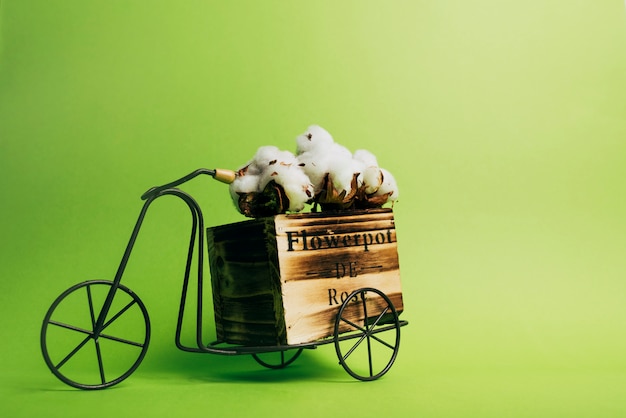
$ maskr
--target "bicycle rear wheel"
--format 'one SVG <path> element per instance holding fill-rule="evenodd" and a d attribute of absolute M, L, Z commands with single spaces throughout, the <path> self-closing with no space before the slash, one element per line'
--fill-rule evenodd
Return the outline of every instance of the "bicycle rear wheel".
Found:
<path fill-rule="evenodd" d="M 263 353 L 253 353 L 252 356 L 256 362 L 263 366 L 267 368 L 274 369 L 281 369 L 286 367 L 295 361 L 299 357 L 303 350 L 302 347 L 298 349 L 288 351 L 290 352 L 284 351 L 273 352 Z"/>

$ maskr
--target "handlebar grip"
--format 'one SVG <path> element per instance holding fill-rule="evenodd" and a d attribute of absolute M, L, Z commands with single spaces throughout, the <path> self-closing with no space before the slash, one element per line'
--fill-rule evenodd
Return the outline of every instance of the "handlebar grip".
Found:
<path fill-rule="evenodd" d="M 234 171 L 225 169 L 219 169 L 219 168 L 214 170 L 215 174 L 213 175 L 214 179 L 224 183 L 228 184 L 232 183 L 235 179 L 236 178 L 236 174 Z"/>

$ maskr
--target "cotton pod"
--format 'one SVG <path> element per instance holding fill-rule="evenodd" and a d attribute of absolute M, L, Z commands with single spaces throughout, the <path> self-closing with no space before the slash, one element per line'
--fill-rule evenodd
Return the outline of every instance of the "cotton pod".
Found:
<path fill-rule="evenodd" d="M 236 206 L 238 205 L 238 201 L 241 195 L 248 193 L 253 193 L 257 192 L 262 189 L 260 186 L 261 177 L 257 174 L 245 173 L 247 174 L 238 174 L 233 182 L 229 186 L 229 191 L 232 199 Z M 241 168 L 238 172 L 241 173 Z"/>
<path fill-rule="evenodd" d="M 353 159 L 351 155 L 347 156 L 337 157 L 332 159 L 329 168 L 329 176 L 335 189 L 340 192 L 345 190 L 347 195 L 355 192 L 355 187 L 360 187 L 359 180 L 360 174 L 364 168 L 364 164 L 360 161 Z M 356 175 L 357 181 L 355 185 L 354 181 Z"/>
<path fill-rule="evenodd" d="M 289 181 L 289 182 L 277 180 L 278 184 L 282 185 L 289 200 L 289 205 L 288 210 L 294 212 L 298 212 L 304 209 L 305 205 L 311 201 L 313 197 L 313 187 L 308 181 L 308 177 L 301 172 L 300 176 L 294 173 L 294 178 L 298 181 Z M 301 179 L 297 179 L 297 177 L 302 177 Z M 291 174 L 287 175 L 291 177 Z"/>
<path fill-rule="evenodd" d="M 323 128 L 317 125 L 312 125 L 307 128 L 307 130 L 296 138 L 296 154 L 300 154 L 306 152 L 318 150 L 323 150 L 334 142 L 333 137 Z"/>
<path fill-rule="evenodd" d="M 298 161 L 298 165 L 303 172 L 308 176 L 316 192 L 320 190 L 326 175 L 327 175 L 331 161 L 330 156 L 324 153 L 305 152 L 297 156 Z"/>
<path fill-rule="evenodd" d="M 361 149 L 354 152 L 353 157 L 356 160 L 362 162 L 363 166 L 360 178 L 361 184 L 366 194 L 370 195 L 376 192 L 382 184 L 383 178 L 380 168 L 378 166 L 377 158 L 368 150 Z"/>
<path fill-rule="evenodd" d="M 316 194 L 322 191 L 325 186 L 325 182 L 327 174 L 333 180 L 333 184 L 340 190 L 350 191 L 350 186 L 353 173 L 348 173 L 352 168 L 352 154 L 347 148 L 335 142 L 330 134 L 325 130 L 317 125 L 312 125 L 307 131 L 296 138 L 296 155 L 300 166 L 309 177 L 313 185 Z"/>
<path fill-rule="evenodd" d="M 274 146 L 264 146 L 259 148 L 251 161 L 246 165 L 238 170 L 236 178 L 230 185 L 230 195 L 238 209 L 246 214 L 252 213 L 256 202 L 261 202 L 269 207 L 275 200 L 280 210 L 297 211 L 303 210 L 304 206 L 313 196 L 313 188 L 308 177 L 299 166 L 295 155 L 288 151 L 282 151 Z M 272 182 L 281 188 L 266 187 Z M 267 193 L 280 193 L 280 196 L 268 196 Z M 242 209 L 242 202 L 246 204 Z M 287 203 L 287 207 L 282 206 Z"/>
<path fill-rule="evenodd" d="M 253 174 L 262 174 L 278 161 L 290 157 L 283 155 L 282 151 L 276 146 L 261 146 L 257 151 L 251 162 L 249 169 Z"/>
<path fill-rule="evenodd" d="M 264 186 L 273 180 L 282 187 L 289 201 L 289 205 L 287 210 L 294 212 L 301 211 L 307 202 L 311 200 L 313 196 L 313 187 L 308 177 L 300 167 L 292 162 L 286 162 L 280 159 L 261 175 L 261 180 L 259 184 Z"/>
<path fill-rule="evenodd" d="M 392 174 L 387 170 L 383 168 L 380 169 L 383 178 L 381 186 L 378 189 L 373 195 L 378 196 L 388 195 L 388 201 L 394 201 L 398 199 L 399 193 L 396 181 Z"/>
<path fill-rule="evenodd" d="M 353 159 L 363 162 L 366 166 L 376 166 L 377 168 L 378 164 L 377 159 L 374 154 L 367 150 L 363 149 L 357 149 L 353 154 Z"/>

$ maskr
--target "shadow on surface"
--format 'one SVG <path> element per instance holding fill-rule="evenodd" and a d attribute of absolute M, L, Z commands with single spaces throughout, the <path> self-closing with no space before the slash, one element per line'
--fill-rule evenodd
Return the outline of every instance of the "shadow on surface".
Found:
<path fill-rule="evenodd" d="M 299 357 L 291 364 L 281 369 L 269 369 L 256 362 L 251 355 L 239 355 L 233 356 L 193 353 L 178 351 L 164 351 L 156 353 L 148 354 L 142 366 L 137 370 L 144 378 L 153 379 L 167 378 L 167 376 L 176 376 L 176 378 L 209 382 L 282 382 L 302 380 L 334 380 L 340 376 L 345 375 L 342 380 L 349 380 L 348 376 L 337 362 L 336 358 L 331 356 L 335 352 L 322 352 L 322 349 L 305 349 Z"/>

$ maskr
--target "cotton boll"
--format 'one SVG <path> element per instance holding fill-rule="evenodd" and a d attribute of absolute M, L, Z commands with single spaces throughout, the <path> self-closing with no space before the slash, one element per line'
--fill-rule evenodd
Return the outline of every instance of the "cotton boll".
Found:
<path fill-rule="evenodd" d="M 231 185 L 230 190 L 232 199 L 237 205 L 241 194 L 263 192 L 268 184 L 272 181 L 281 186 L 289 202 L 289 207 L 284 209 L 291 211 L 299 211 L 303 209 L 305 204 L 313 197 L 313 187 L 308 177 L 300 165 L 295 155 L 288 151 L 282 151 L 274 146 L 264 146 L 259 148 L 249 165 L 240 170 L 240 174 Z"/>
<path fill-rule="evenodd" d="M 273 146 L 261 146 L 257 151 L 253 159 L 252 164 L 254 170 L 253 174 L 259 174 L 265 171 L 272 162 L 276 162 L 281 155 L 281 151 L 277 147 Z"/>
<path fill-rule="evenodd" d="M 331 135 L 323 128 L 317 125 L 312 125 L 302 134 L 296 138 L 296 154 L 299 154 L 316 149 L 322 149 L 326 147 L 335 142 L 334 141 Z"/>
<path fill-rule="evenodd" d="M 299 166 L 291 164 L 287 165 L 283 164 L 277 164 L 273 170 L 268 170 L 263 176 L 261 182 L 266 184 L 273 180 L 282 187 L 289 200 L 289 205 L 288 210 L 297 212 L 303 209 L 305 205 L 313 196 L 313 188 L 308 176 L 303 172 Z"/>
<path fill-rule="evenodd" d="M 359 179 L 365 187 L 365 194 L 373 194 L 380 186 L 382 180 L 380 171 L 376 157 L 368 150 L 361 149 L 355 151 L 353 155 L 353 159 L 362 162 L 363 166 Z"/>
<path fill-rule="evenodd" d="M 312 198 L 312 186 L 308 178 L 298 165 L 278 163 L 264 173 L 261 179 L 261 184 L 266 184 L 273 181 L 282 186 L 289 200 L 290 204 L 288 210 L 293 211 L 299 211 L 304 207 L 304 203 Z"/>
<path fill-rule="evenodd" d="M 379 188 L 374 194 L 378 196 L 382 195 L 389 194 L 388 201 L 394 201 L 398 199 L 399 193 L 398 187 L 395 179 L 390 172 L 385 169 L 381 168 L 380 170 L 382 174 L 383 178 L 382 184 Z"/>
<path fill-rule="evenodd" d="M 298 161 L 295 155 L 289 151 L 284 150 L 286 151 L 279 151 L 276 155 L 277 159 L 277 163 L 280 165 L 289 166 L 298 164 Z"/>
<path fill-rule="evenodd" d="M 237 207 L 239 198 L 241 193 L 249 193 L 256 192 L 260 191 L 260 181 L 261 179 L 259 175 L 245 174 L 247 175 L 241 175 L 236 177 L 234 181 L 229 185 L 229 191 L 232 199 Z"/>
<path fill-rule="evenodd" d="M 282 151 L 274 146 L 263 146 L 258 149 L 256 154 L 247 167 L 244 174 L 251 175 L 261 175 L 267 171 L 273 169 L 275 165 L 285 165 L 298 164 L 295 155 L 288 151 Z"/>
<path fill-rule="evenodd" d="M 382 183 L 383 179 L 383 175 L 380 168 L 376 166 L 367 166 L 362 172 L 360 178 L 364 187 L 364 190 L 366 194 L 370 195 L 376 192 L 380 187 Z"/>
<path fill-rule="evenodd" d="M 324 180 L 327 174 L 331 175 L 335 167 L 342 167 L 341 161 L 348 160 L 352 158 L 350 151 L 346 148 L 334 142 L 333 138 L 328 132 L 318 125 L 313 125 L 308 128 L 306 132 L 296 138 L 296 153 L 299 164 L 308 176 L 315 189 L 315 193 L 319 193 L 324 186 Z M 346 176 L 340 175 L 337 176 L 342 179 Z M 343 185 L 347 182 L 338 180 Z"/>
<path fill-rule="evenodd" d="M 353 159 L 352 154 L 346 147 L 341 145 L 337 143 L 332 143 L 323 151 L 330 155 L 334 158 L 342 159 L 351 160 Z"/>
<path fill-rule="evenodd" d="M 346 190 L 346 192 L 350 192 L 352 188 L 352 183 L 355 173 L 360 170 L 354 166 L 355 161 L 351 159 L 338 158 L 334 158 L 331 164 L 329 174 L 335 188 L 338 191 Z"/>
<path fill-rule="evenodd" d="M 364 149 L 360 149 L 355 151 L 353 155 L 353 159 L 360 161 L 364 163 L 366 167 L 378 167 L 377 158 L 369 151 Z"/>
<path fill-rule="evenodd" d="M 368 150 L 361 149 L 354 152 L 353 157 L 356 160 L 362 161 L 364 165 L 364 168 L 361 174 L 360 178 L 364 187 L 365 194 L 372 195 L 377 191 L 383 182 L 383 175 L 378 165 L 377 158 Z"/>
<path fill-rule="evenodd" d="M 343 157 L 334 158 L 331 163 L 329 169 L 329 175 L 335 189 L 340 193 L 344 190 L 349 194 L 352 190 L 352 185 L 355 174 L 358 175 L 363 169 L 363 163 L 351 158 L 345 158 L 345 154 Z"/>
<path fill-rule="evenodd" d="M 297 155 L 297 164 L 309 178 L 314 187 L 316 194 L 322 188 L 324 179 L 329 170 L 329 165 L 331 160 L 330 156 L 324 153 L 317 153 L 310 151 Z"/>
<path fill-rule="evenodd" d="M 238 174 L 235 180 L 230 184 L 229 189 L 230 195 L 236 206 L 238 206 L 239 198 L 241 194 L 261 192 L 267 183 L 262 183 L 262 175 L 268 168 L 271 162 L 276 160 L 281 153 L 277 147 L 273 146 L 263 146 L 258 149 L 253 158 L 248 164 L 238 170 Z"/>

